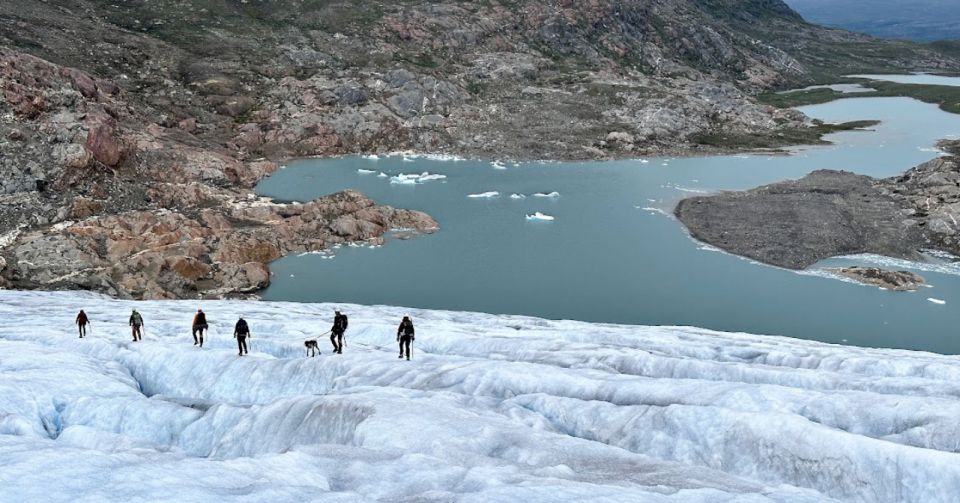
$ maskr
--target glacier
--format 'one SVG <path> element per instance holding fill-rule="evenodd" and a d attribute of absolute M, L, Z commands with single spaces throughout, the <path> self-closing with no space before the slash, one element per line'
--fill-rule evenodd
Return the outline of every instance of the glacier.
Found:
<path fill-rule="evenodd" d="M 395 307 L 226 300 L 133 302 L 88 293 L 0 291 L 0 501 L 329 501 L 822 502 L 947 502 L 960 500 L 960 363 L 957 357 L 918 352 L 841 346 L 781 337 L 717 332 L 698 328 L 629 326 Z M 320 338 L 322 355 L 306 359 L 302 341 L 325 333 L 337 306 L 351 317 L 344 355 L 332 355 L 326 339 Z M 418 331 L 411 361 L 397 360 L 396 327 L 403 315 L 411 315 Z M 205 310 L 211 327 L 204 350 L 193 347 L 189 324 L 198 306 Z M 238 358 L 231 328 L 241 314 L 251 324 L 250 355 Z M 134 306 L 144 315 L 146 332 L 142 342 L 131 343 L 126 320 Z M 73 319 L 84 308 L 92 321 L 89 337 L 78 340 Z"/>

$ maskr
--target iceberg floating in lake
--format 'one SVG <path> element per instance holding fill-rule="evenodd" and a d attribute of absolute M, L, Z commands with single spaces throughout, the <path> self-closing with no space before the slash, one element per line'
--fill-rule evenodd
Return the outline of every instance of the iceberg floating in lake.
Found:
<path fill-rule="evenodd" d="M 375 173 L 378 171 L 366 169 L 361 168 L 361 169 L 356 170 L 361 174 L 370 174 Z"/>
<path fill-rule="evenodd" d="M 371 154 L 367 155 L 364 155 L 361 157 L 367 160 L 371 160 L 375 161 L 380 159 L 381 158 L 377 155 L 375 154 Z"/>
<path fill-rule="evenodd" d="M 379 178 L 386 178 L 389 176 L 386 173 L 382 172 L 381 172 L 376 176 Z"/>
<path fill-rule="evenodd" d="M 946 301 L 941 299 L 932 298 L 928 298 L 927 300 L 932 303 L 940 305 L 945 305 L 946 303 Z"/>
<path fill-rule="evenodd" d="M 395 184 L 412 185 L 417 184 L 419 179 L 419 175 L 400 174 L 395 176 L 391 177 L 390 182 L 391 184 Z"/>
<path fill-rule="evenodd" d="M 510 195 L 510 198 L 516 200 L 521 200 L 526 198 L 526 196 L 524 194 L 514 193 Z"/>
<path fill-rule="evenodd" d="M 410 185 L 422 183 L 429 181 L 444 179 L 447 177 L 441 174 L 432 174 L 428 172 L 424 172 L 419 174 L 400 174 L 391 178 L 391 183 L 396 184 L 403 184 Z"/>
<path fill-rule="evenodd" d="M 546 193 L 541 192 L 535 193 L 534 192 L 533 197 L 548 198 L 557 198 L 560 196 L 559 192 L 553 191 L 554 192 Z"/>
<path fill-rule="evenodd" d="M 425 172 L 420 175 L 419 181 L 422 182 L 445 179 L 448 177 L 446 175 L 438 174 L 433 174 Z"/>
<path fill-rule="evenodd" d="M 499 196 L 501 194 L 497 191 L 489 191 L 487 192 L 470 194 L 466 197 L 471 198 L 494 198 Z"/>
<path fill-rule="evenodd" d="M 490 163 L 493 168 L 499 170 L 505 170 L 508 168 L 501 161 L 497 160 Z"/>
<path fill-rule="evenodd" d="M 551 221 L 555 220 L 555 217 L 542 213 L 538 211 L 533 214 L 526 215 L 526 220 L 545 221 Z"/>

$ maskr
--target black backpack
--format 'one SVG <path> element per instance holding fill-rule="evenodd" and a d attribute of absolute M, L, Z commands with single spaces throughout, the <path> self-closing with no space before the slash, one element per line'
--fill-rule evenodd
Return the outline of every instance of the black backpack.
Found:
<path fill-rule="evenodd" d="M 246 335 L 249 333 L 249 329 L 248 325 L 246 321 L 242 319 L 238 321 L 236 328 L 237 335 Z"/>
<path fill-rule="evenodd" d="M 342 314 L 341 314 L 337 323 L 339 331 L 344 331 L 347 329 L 348 323 L 348 319 L 346 315 Z"/>

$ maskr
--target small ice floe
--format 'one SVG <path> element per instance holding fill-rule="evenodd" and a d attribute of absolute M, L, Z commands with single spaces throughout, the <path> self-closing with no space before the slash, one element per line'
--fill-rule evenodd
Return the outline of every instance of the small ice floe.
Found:
<path fill-rule="evenodd" d="M 934 298 L 927 298 L 928 301 L 939 305 L 945 305 L 947 301 L 943 300 Z"/>
<path fill-rule="evenodd" d="M 505 170 L 508 168 L 501 161 L 497 160 L 490 163 L 493 168 L 499 170 Z"/>
<path fill-rule="evenodd" d="M 667 212 L 660 208 L 650 207 L 634 207 L 645 211 L 646 211 L 652 214 L 660 214 L 666 216 L 670 216 Z"/>
<path fill-rule="evenodd" d="M 376 173 L 376 171 L 375 170 L 361 169 L 363 168 L 357 170 L 357 172 L 361 174 L 369 174 Z"/>
<path fill-rule="evenodd" d="M 391 177 L 390 182 L 392 184 L 413 185 L 417 183 L 419 179 L 419 175 L 413 174 L 400 174 L 395 176 Z"/>
<path fill-rule="evenodd" d="M 470 194 L 466 197 L 471 198 L 492 198 L 499 197 L 500 193 L 497 191 L 489 191 L 487 192 Z"/>
<path fill-rule="evenodd" d="M 380 157 L 378 155 L 374 154 L 370 154 L 368 155 L 363 155 L 362 158 L 369 160 L 375 161 L 380 159 Z"/>
<path fill-rule="evenodd" d="M 553 191 L 554 192 L 546 193 L 541 192 L 535 193 L 533 195 L 534 197 L 547 198 L 556 198 L 560 196 L 559 192 Z"/>
<path fill-rule="evenodd" d="M 420 175 L 419 181 L 422 182 L 445 179 L 447 178 L 446 175 L 438 174 L 433 174 L 425 172 Z"/>
<path fill-rule="evenodd" d="M 434 174 L 428 172 L 424 172 L 419 174 L 401 174 L 391 177 L 391 183 L 396 184 L 404 184 L 409 185 L 421 183 L 434 180 L 445 179 L 446 175 Z"/>
<path fill-rule="evenodd" d="M 524 194 L 514 193 L 510 195 L 510 199 L 519 200 L 525 199 L 526 197 Z"/>
<path fill-rule="evenodd" d="M 383 172 L 378 172 L 380 173 L 376 176 L 379 178 L 387 178 L 388 176 L 387 174 Z"/>
<path fill-rule="evenodd" d="M 646 159 L 639 159 L 639 162 L 643 164 L 649 164 L 650 161 Z"/>
<path fill-rule="evenodd" d="M 420 156 L 427 160 L 442 161 L 458 162 L 466 160 L 466 158 L 451 154 L 431 153 L 433 154 L 421 154 Z"/>
<path fill-rule="evenodd" d="M 527 214 L 525 219 L 532 221 L 551 221 L 555 220 L 555 217 L 542 213 L 538 211 L 533 214 Z"/>
<path fill-rule="evenodd" d="M 404 155 L 402 159 L 403 162 L 413 162 L 415 159 L 415 157 L 407 156 L 409 155 Z"/>

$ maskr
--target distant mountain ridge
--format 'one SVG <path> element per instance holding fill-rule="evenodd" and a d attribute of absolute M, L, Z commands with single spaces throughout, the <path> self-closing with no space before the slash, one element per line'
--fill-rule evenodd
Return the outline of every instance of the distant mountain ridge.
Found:
<path fill-rule="evenodd" d="M 907 39 L 922 42 L 942 40 L 960 40 L 960 0 L 914 0 L 907 2 L 896 0 L 785 0 L 788 4 L 808 21 L 833 27 L 871 34 L 883 38 Z"/>

